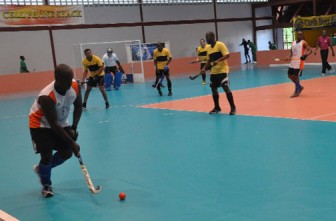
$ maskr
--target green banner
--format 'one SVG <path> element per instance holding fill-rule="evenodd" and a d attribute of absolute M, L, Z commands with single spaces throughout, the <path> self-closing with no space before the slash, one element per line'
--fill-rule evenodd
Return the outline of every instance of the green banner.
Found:
<path fill-rule="evenodd" d="M 295 31 L 302 30 L 306 30 L 317 29 L 327 27 L 336 27 L 336 14 L 331 14 L 333 15 L 316 16 L 306 17 L 297 17 L 293 18 L 293 27 Z"/>

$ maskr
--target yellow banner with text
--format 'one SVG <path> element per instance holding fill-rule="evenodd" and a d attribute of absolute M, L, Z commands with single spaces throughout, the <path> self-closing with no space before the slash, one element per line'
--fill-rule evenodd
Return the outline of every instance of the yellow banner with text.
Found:
<path fill-rule="evenodd" d="M 48 25 L 59 25 L 80 24 L 84 24 L 83 9 L 83 5 L 69 6 L 27 6 L 9 5 L 7 6 L 0 6 L 0 26 L 25 26 Z"/>

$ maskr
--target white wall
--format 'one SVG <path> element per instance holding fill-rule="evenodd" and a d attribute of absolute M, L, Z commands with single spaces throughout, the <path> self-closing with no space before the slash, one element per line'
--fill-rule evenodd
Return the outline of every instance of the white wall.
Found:
<path fill-rule="evenodd" d="M 259 7 L 261 8 L 256 8 L 255 15 L 256 13 L 256 17 L 272 16 L 272 8 L 270 7 Z"/>
<path fill-rule="evenodd" d="M 0 62 L 0 74 L 7 73 L 17 73 L 19 70 L 19 56 L 24 55 L 27 60 L 28 68 L 32 70 L 41 71 L 53 69 L 53 65 L 49 34 L 48 31 L 21 31 L 17 32 L 0 32 L 0 50 L 7 53 L 0 53 L 0 59 L 7 62 Z M 122 28 L 101 28 L 54 30 L 53 32 L 57 64 L 62 63 L 73 64 L 73 48 L 72 44 L 82 42 L 91 42 L 133 40 L 142 40 L 142 32 L 141 27 L 126 27 Z M 149 26 L 145 27 L 146 42 L 170 41 L 170 47 L 174 57 L 194 56 L 196 47 L 199 43 L 200 38 L 205 38 L 206 31 L 215 31 L 214 23 L 204 23 L 200 24 L 167 25 L 159 26 Z M 199 5 L 143 6 L 144 22 L 157 21 L 170 21 L 204 19 L 214 19 L 214 9 L 212 4 L 207 4 L 203 5 Z M 110 6 L 94 7 L 84 7 L 85 24 L 108 24 L 140 22 L 140 11 L 138 6 Z M 243 57 L 243 47 L 239 45 L 243 38 L 252 40 L 252 21 L 243 21 L 239 22 L 218 22 L 219 40 L 225 42 L 231 52 L 241 52 Z M 252 12 L 250 4 L 217 4 L 217 16 L 220 19 L 231 18 L 244 18 L 251 17 Z M 267 43 L 272 33 L 268 31 L 261 31 L 257 33 L 259 50 L 266 48 L 263 42 Z M 257 17 L 264 16 L 269 16 L 271 12 L 269 8 L 257 9 Z M 266 21 L 258 21 L 258 24 L 270 24 Z M 82 52 L 78 51 L 77 59 L 81 58 Z M 122 58 L 124 52 L 117 54 Z M 100 55 L 101 51 L 96 54 Z"/>
<path fill-rule="evenodd" d="M 217 18 L 221 19 L 226 18 L 241 18 L 252 17 L 252 12 L 251 5 L 249 4 L 217 4 Z"/>
<path fill-rule="evenodd" d="M 186 57 L 195 56 L 195 52 L 196 48 L 199 44 L 199 40 L 205 37 L 205 33 L 208 31 L 214 31 L 215 27 L 213 23 L 204 24 L 176 25 L 157 26 L 145 27 L 146 33 L 146 41 L 151 42 L 163 41 L 161 42 L 169 41 L 170 45 L 170 49 L 173 57 Z"/>
<path fill-rule="evenodd" d="M 25 56 L 26 60 L 27 67 L 31 72 L 35 70 L 38 71 L 50 70 L 50 67 L 53 67 L 52 54 L 50 44 L 50 40 L 48 31 L 27 31 L 23 32 L 0 32 L 0 52 L 1 50 L 0 59 L 0 74 L 15 73 L 19 73 L 19 65 L 20 59 L 18 58 L 22 55 Z"/>
<path fill-rule="evenodd" d="M 123 23 L 136 22 L 140 21 L 140 11 L 138 6 L 86 6 L 88 7 L 84 7 L 84 11 L 85 23 L 88 24 L 104 24 Z"/>
<path fill-rule="evenodd" d="M 263 30 L 257 31 L 257 48 L 259 51 L 264 50 L 269 50 L 268 40 L 269 41 L 273 42 L 273 34 L 272 29 L 266 29 L 268 30 Z M 272 16 L 272 11 L 271 7 L 264 7 L 260 8 L 256 8 L 256 15 L 257 19 L 259 17 Z M 256 22 L 256 26 L 272 25 L 272 20 L 270 19 L 268 20 L 257 20 Z"/>
<path fill-rule="evenodd" d="M 54 31 L 54 42 L 55 46 L 56 56 L 57 63 L 67 63 L 72 60 L 73 46 L 71 45 L 80 43 L 107 42 L 131 40 L 141 40 L 141 27 L 126 27 L 124 28 L 112 28 L 90 29 L 62 30 L 58 30 Z M 84 49 L 87 48 L 93 48 L 96 46 L 90 45 L 83 45 Z M 108 44 L 104 46 L 104 53 L 107 47 L 113 47 L 113 44 Z M 96 52 L 99 57 L 101 52 L 96 51 Z M 124 60 L 123 55 L 119 55 L 122 60 Z M 95 53 L 94 49 L 92 53 Z"/>
<path fill-rule="evenodd" d="M 240 22 L 230 22 L 218 23 L 218 30 L 219 40 L 224 42 L 227 46 L 230 52 L 241 52 L 241 57 L 242 61 L 245 61 L 244 50 L 243 46 L 238 46 L 242 43 L 242 39 L 245 38 L 246 42 L 248 40 L 252 40 L 253 36 L 252 31 L 252 21 L 244 21 Z"/>
<path fill-rule="evenodd" d="M 163 6 L 144 6 L 143 9 L 144 21 L 162 21 L 179 20 L 202 19 L 212 19 L 214 18 L 214 14 L 213 7 L 210 3 L 206 5 L 173 5 L 167 6 L 169 5 Z"/>
<path fill-rule="evenodd" d="M 258 51 L 267 50 L 269 50 L 269 46 L 268 41 L 274 42 L 273 41 L 273 34 L 272 30 L 268 29 L 269 30 L 263 30 L 257 31 L 257 46 Z"/>

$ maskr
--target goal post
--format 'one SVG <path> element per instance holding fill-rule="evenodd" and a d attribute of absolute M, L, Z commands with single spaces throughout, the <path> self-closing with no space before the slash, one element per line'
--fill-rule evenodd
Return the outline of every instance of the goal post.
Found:
<path fill-rule="evenodd" d="M 140 40 L 126 40 L 124 41 L 98 42 L 77 43 L 72 45 L 73 47 L 73 65 L 74 75 L 75 79 L 80 80 L 82 77 L 83 68 L 82 70 L 82 61 L 85 57 L 84 52 L 85 49 L 91 49 L 92 53 L 100 58 L 106 53 L 107 48 L 112 48 L 114 53 L 116 54 L 126 74 L 132 74 L 134 83 L 139 83 L 145 81 L 143 60 L 142 56 L 137 60 L 132 58 L 132 47 L 136 46 L 140 49 L 142 44 Z"/>

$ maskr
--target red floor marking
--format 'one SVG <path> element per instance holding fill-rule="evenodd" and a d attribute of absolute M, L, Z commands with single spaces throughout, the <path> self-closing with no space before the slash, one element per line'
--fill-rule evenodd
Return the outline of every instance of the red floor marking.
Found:
<path fill-rule="evenodd" d="M 336 76 L 329 76 L 331 77 L 326 77 L 307 80 L 300 82 L 304 87 L 304 89 L 299 97 L 293 98 L 289 98 L 294 90 L 294 83 L 287 83 L 234 91 L 233 94 L 237 109 L 237 115 L 260 116 L 268 117 L 285 118 L 322 121 L 336 121 Z M 183 111 L 204 112 L 209 112 L 213 107 L 213 103 L 211 94 L 206 96 L 196 97 L 179 100 L 165 102 L 139 106 L 145 108 L 153 108 L 173 110 Z M 226 98 L 225 93 L 220 93 L 220 103 L 223 113 L 229 113 L 229 106 Z"/>

